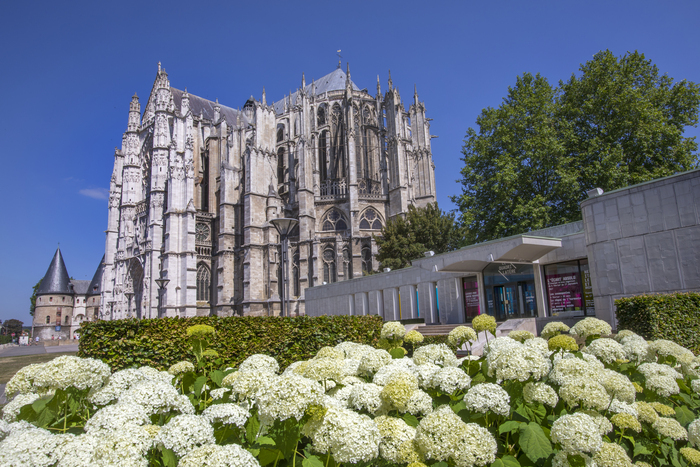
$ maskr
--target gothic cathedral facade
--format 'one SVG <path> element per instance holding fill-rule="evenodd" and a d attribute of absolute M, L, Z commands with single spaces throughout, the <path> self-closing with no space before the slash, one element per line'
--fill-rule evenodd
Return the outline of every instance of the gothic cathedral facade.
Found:
<path fill-rule="evenodd" d="M 299 221 L 290 238 L 289 259 L 287 263 L 291 316 L 304 315 L 304 289 L 360 276 L 379 269 L 375 238 L 387 220 L 406 213 L 410 204 L 420 207 L 435 201 L 435 183 L 429 120 L 416 92 L 407 112 L 389 75 L 388 91 L 382 95 L 378 79 L 376 96 L 356 86 L 341 67 L 308 85 L 302 76 L 300 89 L 269 105 L 264 90 L 260 101 L 250 97 L 240 111 L 171 87 L 168 76 L 160 66 L 142 116 L 138 96 L 133 96 L 121 149 L 116 150 L 111 182 L 100 317 L 110 319 L 208 315 L 270 316 L 280 314 L 280 238 L 270 219 L 292 217 Z"/>

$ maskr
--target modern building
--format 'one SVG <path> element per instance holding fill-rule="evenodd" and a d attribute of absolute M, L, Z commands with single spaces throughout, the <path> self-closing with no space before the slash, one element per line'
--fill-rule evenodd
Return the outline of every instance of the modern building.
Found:
<path fill-rule="evenodd" d="M 94 321 L 99 319 L 99 309 L 101 301 L 101 285 L 104 266 L 104 257 L 101 261 L 91 281 L 71 279 L 67 271 L 60 249 L 57 249 L 48 269 L 37 290 L 36 305 L 33 320 L 34 336 L 39 336 L 42 340 L 59 339 L 73 339 L 83 321 Z"/>
<path fill-rule="evenodd" d="M 413 261 L 411 267 L 345 282 L 308 289 L 306 293 L 307 315 L 338 314 L 380 314 L 386 319 L 424 318 L 426 323 L 466 323 L 481 312 L 493 315 L 500 321 L 512 318 L 595 316 L 616 325 L 614 300 L 621 297 L 649 293 L 664 293 L 680 291 L 700 291 L 700 169 L 605 193 L 601 189 L 591 190 L 587 199 L 581 203 L 582 221 L 474 245 L 440 255 L 426 253 L 426 257 Z"/>
<path fill-rule="evenodd" d="M 160 66 L 142 115 L 138 96 L 132 98 L 121 148 L 115 151 L 111 182 L 100 317 L 106 319 L 209 315 L 276 315 L 280 309 L 280 238 L 270 221 L 282 217 L 298 219 L 298 226 L 292 233 L 286 277 L 291 278 L 287 297 L 291 297 L 292 315 L 304 314 L 306 290 L 312 286 L 358 278 L 378 267 L 375 257 L 377 250 L 372 235 L 379 232 L 386 220 L 407 213 L 409 205 L 424 206 L 436 199 L 429 119 L 416 91 L 407 110 L 389 75 L 388 90 L 382 94 L 378 80 L 375 94 L 358 87 L 340 67 L 308 85 L 302 74 L 299 88 L 276 102 L 268 103 L 264 89 L 260 100 L 250 97 L 239 110 L 172 87 L 166 72 Z"/>

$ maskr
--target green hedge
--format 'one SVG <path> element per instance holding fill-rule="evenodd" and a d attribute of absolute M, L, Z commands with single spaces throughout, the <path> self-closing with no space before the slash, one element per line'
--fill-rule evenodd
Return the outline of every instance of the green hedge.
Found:
<path fill-rule="evenodd" d="M 4 344 L 11 343 L 13 338 L 12 336 L 0 335 L 0 345 Z"/>
<path fill-rule="evenodd" d="M 295 361 L 312 357 L 321 347 L 332 346 L 344 341 L 350 341 L 372 345 L 378 341 L 383 321 L 380 316 L 324 316 L 318 317 L 281 318 L 277 317 L 238 317 L 222 318 L 216 317 L 168 318 L 145 320 L 100 321 L 81 324 L 79 356 L 97 358 L 108 364 L 114 371 L 130 367 L 147 365 L 162 369 L 183 360 L 194 360 L 187 339 L 186 328 L 198 324 L 206 324 L 214 327 L 217 331 L 210 347 L 217 351 L 225 363 L 235 366 L 251 355 L 260 353 L 274 356 L 283 368 Z"/>
<path fill-rule="evenodd" d="M 643 295 L 619 299 L 615 300 L 618 323 L 618 330 L 628 329 L 648 339 L 666 339 L 671 340 L 693 351 L 696 355 L 700 353 L 700 293 L 676 293 L 672 294 Z"/>

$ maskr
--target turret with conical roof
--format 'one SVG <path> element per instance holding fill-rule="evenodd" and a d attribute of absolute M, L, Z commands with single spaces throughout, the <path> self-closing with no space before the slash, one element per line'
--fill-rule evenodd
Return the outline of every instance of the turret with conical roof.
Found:
<path fill-rule="evenodd" d="M 101 291 L 101 286 L 102 278 L 104 270 L 105 262 L 105 256 L 103 255 L 102 259 L 101 259 L 97 269 L 91 281 L 87 291 L 87 295 L 91 296 L 92 295 L 100 295 Z"/>
<path fill-rule="evenodd" d="M 49 294 L 72 294 L 73 292 L 68 273 L 59 248 L 58 247 L 50 265 L 37 291 L 37 296 Z"/>

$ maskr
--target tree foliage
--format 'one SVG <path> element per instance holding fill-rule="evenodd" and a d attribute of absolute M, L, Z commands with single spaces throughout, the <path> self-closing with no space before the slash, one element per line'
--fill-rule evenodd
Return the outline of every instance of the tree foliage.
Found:
<path fill-rule="evenodd" d="M 33 287 L 33 291 L 30 300 L 31 305 L 30 306 L 30 315 L 34 317 L 35 310 L 36 308 L 37 292 L 43 278 L 42 277 Z"/>
<path fill-rule="evenodd" d="M 23 322 L 19 320 L 15 319 L 9 319 L 2 324 L 3 334 L 8 335 L 12 335 L 10 334 L 14 333 L 18 335 L 22 333 Z"/>
<path fill-rule="evenodd" d="M 579 204 L 588 190 L 598 187 L 608 191 L 690 169 L 697 163 L 697 144 L 694 138 L 683 137 L 684 127 L 697 125 L 700 102 L 700 90 L 697 84 L 683 80 L 676 83 L 638 52 L 628 53 L 618 59 L 609 51 L 603 51 L 580 67 L 580 76 L 574 75 L 554 89 L 543 76 L 526 73 L 518 78 L 499 108 L 485 108 L 477 119 L 478 131 L 469 127 L 463 145 L 462 194 L 452 198 L 461 211 L 461 222 L 469 228 L 469 242 L 484 241 L 581 219 Z"/>
<path fill-rule="evenodd" d="M 455 214 L 443 212 L 435 202 L 423 208 L 417 208 L 411 204 L 405 217 L 398 216 L 388 221 L 382 230 L 381 236 L 375 236 L 379 250 L 377 258 L 383 268 L 397 269 L 409 266 L 411 260 L 423 257 L 424 252 L 432 250 L 436 253 L 442 253 L 456 249 L 464 244 L 464 230 L 455 221 Z"/>

